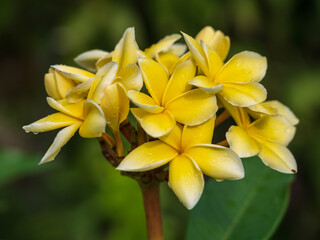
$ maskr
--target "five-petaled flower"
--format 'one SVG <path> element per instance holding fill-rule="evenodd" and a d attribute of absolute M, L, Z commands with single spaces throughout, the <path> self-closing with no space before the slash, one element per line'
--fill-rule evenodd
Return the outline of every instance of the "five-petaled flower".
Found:
<path fill-rule="evenodd" d="M 150 59 L 141 59 L 139 63 L 142 73 L 145 85 L 151 97 L 143 93 L 136 91 L 128 91 L 129 99 L 140 108 L 132 108 L 131 111 L 140 123 L 143 129 L 152 137 L 160 137 L 169 133 L 174 127 L 177 122 L 191 126 L 197 125 L 206 121 L 214 115 L 218 109 L 215 96 L 200 89 L 195 89 L 191 90 L 192 86 L 188 84 L 189 80 L 195 76 L 196 69 L 191 59 L 180 64 L 169 79 L 166 70 L 158 63 Z M 188 110 L 186 112 L 186 105 Z"/>
<path fill-rule="evenodd" d="M 215 117 L 204 123 L 196 126 L 190 126 L 184 125 L 184 128 L 178 124 L 168 135 L 162 137 L 158 140 L 145 143 L 134 150 L 121 162 L 117 169 L 124 171 L 145 171 L 153 169 L 169 163 L 169 185 L 184 205 L 189 209 L 193 208 L 200 198 L 204 185 L 203 173 L 218 180 L 222 180 L 226 179 L 233 180 L 244 178 L 244 171 L 242 163 L 239 157 L 233 151 L 228 148 L 217 145 L 211 144 L 213 134 Z"/>
<path fill-rule="evenodd" d="M 202 73 L 189 81 L 189 83 L 206 91 L 220 95 L 231 104 L 237 106 L 245 107 L 257 104 L 263 102 L 266 98 L 267 93 L 264 87 L 259 83 L 265 75 L 267 66 L 266 59 L 258 54 L 253 52 L 245 51 L 235 55 L 225 64 L 223 62 L 223 56 L 209 47 L 201 40 L 200 44 L 194 39 L 187 34 L 183 34 L 186 42 L 191 53 Z"/>

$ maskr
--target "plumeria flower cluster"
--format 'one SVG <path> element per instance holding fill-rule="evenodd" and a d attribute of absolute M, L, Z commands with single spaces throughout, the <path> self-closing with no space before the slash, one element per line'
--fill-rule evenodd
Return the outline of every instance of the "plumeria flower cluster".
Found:
<path fill-rule="evenodd" d="M 47 102 L 56 112 L 33 123 L 23 127 L 25 131 L 37 133 L 62 128 L 40 163 L 54 160 L 61 149 L 78 130 L 81 137 L 88 138 L 98 138 L 106 153 L 106 158 L 119 170 L 125 173 L 159 171 L 167 173 L 168 184 L 182 203 L 189 209 L 193 208 L 200 198 L 204 187 L 204 174 L 219 181 L 242 179 L 245 174 L 241 159 L 258 155 L 265 165 L 280 172 L 287 173 L 295 173 L 297 169 L 296 161 L 287 147 L 294 136 L 298 120 L 289 108 L 278 101 L 266 101 L 267 91 L 260 82 L 266 74 L 267 64 L 266 58 L 254 52 L 246 51 L 240 52 L 226 61 L 230 46 L 230 38 L 208 26 L 202 29 L 194 38 L 184 33 L 170 35 L 144 50 L 140 50 L 136 41 L 134 28 L 128 28 L 112 52 L 93 50 L 81 54 L 75 58 L 75 62 L 85 69 L 61 65 L 52 65 L 45 77 L 45 88 L 48 95 Z M 212 144 L 214 128 L 230 117 L 234 120 L 226 133 L 226 140 L 216 144 Z M 125 157 L 121 135 L 129 141 L 131 145 L 129 152 Z M 183 36 L 185 44 L 175 42 Z M 135 118 L 127 118 L 130 111 Z"/>

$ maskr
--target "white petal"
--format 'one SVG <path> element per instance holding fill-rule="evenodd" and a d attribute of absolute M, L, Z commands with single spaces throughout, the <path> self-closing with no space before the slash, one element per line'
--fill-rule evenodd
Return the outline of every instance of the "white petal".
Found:
<path fill-rule="evenodd" d="M 96 64 L 98 60 L 105 56 L 108 52 L 101 50 L 96 49 L 88 51 L 87 51 L 77 56 L 74 60 L 74 61 L 82 67 L 83 67 L 89 70 L 90 71 L 95 72 L 97 71 Z"/>
<path fill-rule="evenodd" d="M 54 141 L 44 156 L 41 160 L 39 164 L 45 163 L 50 161 L 54 160 L 54 159 L 60 151 L 62 147 L 66 144 L 75 133 L 78 129 L 80 127 L 80 123 L 76 124 L 74 124 L 69 126 L 65 128 L 60 131 L 59 132 L 55 138 Z"/>

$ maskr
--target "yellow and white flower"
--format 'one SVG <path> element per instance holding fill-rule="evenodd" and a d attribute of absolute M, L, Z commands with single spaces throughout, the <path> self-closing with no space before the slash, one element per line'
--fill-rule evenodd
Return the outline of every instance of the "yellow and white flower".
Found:
<path fill-rule="evenodd" d="M 267 93 L 264 87 L 259 83 L 265 75 L 267 67 L 266 58 L 254 52 L 246 51 L 237 54 L 231 58 L 228 62 L 224 64 L 222 56 L 226 55 L 226 46 L 222 49 L 225 49 L 219 53 L 207 46 L 203 41 L 199 44 L 197 40 L 188 35 L 183 33 L 185 40 L 192 55 L 203 75 L 196 76 L 194 79 L 190 80 L 190 84 L 212 93 L 220 95 L 229 103 L 236 106 L 246 107 L 263 102 L 266 98 Z"/>
<path fill-rule="evenodd" d="M 224 105 L 234 119 L 238 126 L 231 126 L 226 134 L 226 137 L 231 149 L 237 153 L 241 157 L 249 157 L 258 155 L 265 165 L 280 172 L 287 173 L 297 173 L 297 167 L 295 159 L 291 152 L 287 148 L 287 146 L 293 138 L 295 133 L 295 128 L 286 116 L 290 116 L 292 114 L 285 114 L 285 116 L 280 114 L 274 115 L 265 115 L 252 122 L 251 122 L 247 109 L 233 106 L 223 101 Z"/>
<path fill-rule="evenodd" d="M 244 178 L 244 171 L 242 163 L 239 157 L 231 149 L 217 145 L 211 144 L 214 126 L 215 116 L 203 124 L 195 126 L 188 126 L 186 124 L 183 128 L 179 125 L 175 125 L 174 129 L 167 135 L 162 137 L 158 140 L 145 143 L 137 148 L 127 155 L 116 169 L 123 171 L 148 171 L 169 163 L 169 185 L 183 204 L 189 209 L 193 208 L 200 198 L 203 190 L 204 184 L 203 173 L 213 178 L 234 180 Z"/>
<path fill-rule="evenodd" d="M 79 128 L 79 135 L 85 138 L 93 138 L 100 137 L 105 128 L 105 120 L 104 115 L 99 106 L 94 102 L 90 100 L 84 101 L 84 100 L 71 104 L 65 100 L 57 101 L 52 98 L 48 97 L 47 99 L 48 105 L 60 112 L 52 114 L 22 128 L 27 132 L 32 132 L 36 133 L 49 131 L 64 127 L 59 132 L 48 150 L 41 160 L 40 164 L 54 160 L 54 159 L 60 151 L 62 147 L 66 144 Z"/>
<path fill-rule="evenodd" d="M 196 69 L 191 59 L 180 64 L 169 79 L 167 72 L 160 64 L 150 59 L 145 58 L 138 61 L 142 72 L 144 82 L 150 96 L 141 92 L 135 91 L 128 91 L 128 96 L 133 103 L 140 108 L 132 108 L 131 111 L 136 118 L 140 123 L 143 129 L 151 136 L 157 138 L 165 135 L 172 131 L 177 122 L 191 126 L 197 125 L 206 121 L 212 117 L 218 109 L 215 96 L 200 89 L 195 89 L 191 90 L 192 86 L 189 84 L 189 80 L 193 78 L 195 74 Z"/>

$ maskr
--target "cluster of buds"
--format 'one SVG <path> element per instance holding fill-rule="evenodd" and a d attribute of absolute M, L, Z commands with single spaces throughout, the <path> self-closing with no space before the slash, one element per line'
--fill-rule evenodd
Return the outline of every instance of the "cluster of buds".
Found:
<path fill-rule="evenodd" d="M 265 75 L 267 67 L 266 58 L 254 52 L 244 51 L 235 55 L 225 62 L 230 46 L 229 37 L 211 27 L 205 27 L 194 38 L 182 32 L 186 44 L 175 42 L 181 38 L 180 34 L 169 35 L 145 50 L 140 50 L 136 41 L 134 28 L 128 28 L 113 51 L 93 50 L 81 54 L 74 59 L 83 69 L 62 65 L 52 65 L 45 77 L 45 87 L 48 95 L 47 100 L 49 106 L 58 111 L 31 124 L 23 127 L 25 131 L 37 133 L 62 128 L 40 163 L 52 161 L 77 130 L 82 138 L 98 138 L 107 159 L 120 171 L 136 177 L 152 171 L 159 177 L 163 172 L 168 174 L 161 178 L 168 180 L 169 185 L 182 203 L 189 209 L 193 208 L 200 198 L 204 187 L 204 174 L 219 181 L 240 179 L 244 177 L 244 169 L 240 158 L 244 158 L 258 155 L 265 165 L 280 172 L 294 174 L 297 170 L 296 161 L 287 146 L 295 134 L 295 126 L 299 121 L 289 108 L 277 101 L 266 101 L 267 91 L 260 82 Z M 214 128 L 229 117 L 234 118 L 234 125 L 230 126 L 226 134 L 226 140 L 216 144 L 212 143 Z M 123 140 L 124 136 L 130 142 L 131 148 L 128 154 L 124 157 Z M 134 117 L 128 118 L 130 111 Z"/>

